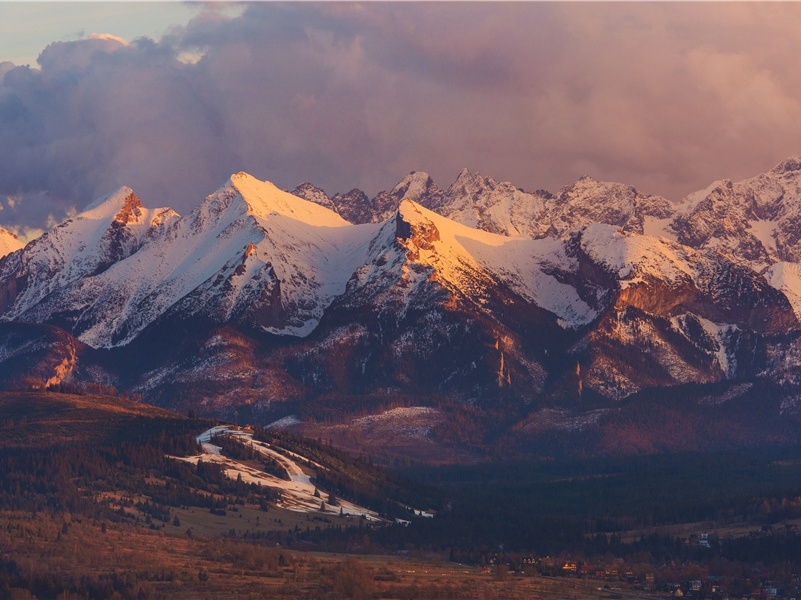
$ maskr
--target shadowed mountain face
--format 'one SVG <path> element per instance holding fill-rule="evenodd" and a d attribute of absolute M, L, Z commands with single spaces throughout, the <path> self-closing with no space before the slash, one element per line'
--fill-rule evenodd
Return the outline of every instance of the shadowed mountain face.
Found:
<path fill-rule="evenodd" d="M 240 172 L 183 218 L 169 209 L 146 209 L 131 190 L 123 187 L 22 248 L 10 248 L 0 262 L 0 386 L 97 383 L 141 393 L 154 404 L 209 414 L 240 414 L 261 422 L 293 415 L 293 426 L 318 431 L 322 421 L 358 432 L 360 418 L 373 415 L 372 428 L 392 424 L 397 447 L 413 448 L 415 439 L 480 454 L 504 439 L 507 447 L 542 449 L 542 441 L 580 430 L 594 452 L 612 448 L 655 452 L 659 445 L 612 444 L 610 431 L 656 393 L 713 387 L 699 397 L 726 398 L 744 385 L 769 392 L 771 415 L 794 415 L 801 392 L 798 313 L 801 309 L 801 244 L 801 161 L 791 158 L 767 173 L 743 182 L 718 182 L 676 204 L 626 186 L 584 178 L 556 194 L 525 191 L 464 170 L 447 190 L 439 189 L 426 173 L 413 173 L 372 200 L 357 190 L 331 197 L 307 183 L 288 193 Z M 683 415 L 703 408 L 733 418 L 727 400 L 682 404 Z M 380 416 L 399 408 L 410 409 L 420 425 L 401 435 L 402 420 Z M 757 397 L 749 391 L 739 403 L 752 407 Z"/>

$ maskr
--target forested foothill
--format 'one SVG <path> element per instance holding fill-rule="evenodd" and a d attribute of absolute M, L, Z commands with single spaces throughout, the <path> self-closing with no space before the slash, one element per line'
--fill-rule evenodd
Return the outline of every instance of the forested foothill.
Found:
<path fill-rule="evenodd" d="M 413 465 L 391 471 L 322 442 L 253 426 L 253 439 L 266 442 L 305 465 L 329 500 L 334 496 L 366 505 L 384 517 L 380 523 L 328 513 L 299 513 L 276 507 L 281 491 L 227 477 L 218 464 L 175 460 L 201 453 L 196 437 L 216 422 L 186 417 L 126 399 L 87 393 L 4 392 L 0 398 L 0 597 L 106 598 L 223 596 L 250 588 L 275 597 L 344 598 L 473 597 L 476 590 L 488 597 L 597 597 L 597 588 L 668 597 L 680 590 L 691 597 L 722 597 L 726 594 L 797 594 L 801 549 L 801 450 L 790 447 L 633 457 L 571 458 L 434 466 Z M 215 438 L 224 455 L 243 460 L 261 460 L 233 438 Z M 427 575 L 425 580 L 411 578 L 410 560 Z M 416 515 L 408 507 L 425 508 L 427 516 Z M 280 477 L 280 464 L 271 465 Z"/>

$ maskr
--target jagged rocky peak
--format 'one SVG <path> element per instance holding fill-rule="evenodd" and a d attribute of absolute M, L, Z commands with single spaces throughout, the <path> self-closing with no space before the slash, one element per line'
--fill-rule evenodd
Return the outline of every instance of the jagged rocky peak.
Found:
<path fill-rule="evenodd" d="M 97 221 L 99 225 L 107 222 L 112 229 L 117 229 L 125 227 L 137 232 L 135 237 L 140 238 L 151 228 L 162 229 L 165 225 L 180 217 L 172 208 L 164 208 L 148 209 L 144 207 L 140 199 L 130 187 L 122 186 L 113 192 L 99 198 L 87 206 L 75 217 L 64 222 L 62 226 L 75 221 Z"/>
<path fill-rule="evenodd" d="M 343 195 L 338 193 L 331 199 L 336 211 L 345 219 L 354 224 L 360 224 L 376 222 L 377 220 L 374 207 L 367 195 L 361 190 L 355 188 Z"/>
<path fill-rule="evenodd" d="M 498 183 L 490 177 L 486 177 L 464 168 L 456 179 L 441 196 L 423 204 L 428 208 L 440 214 L 467 226 L 506 236 L 535 238 L 544 236 L 547 230 L 543 217 L 549 195 L 538 192 L 532 194 L 507 182 Z"/>
<path fill-rule="evenodd" d="M 405 200 L 411 200 L 418 203 L 424 203 L 433 195 L 438 195 L 441 193 L 428 173 L 421 171 L 412 171 L 393 187 L 389 194 L 398 199 L 399 203 Z"/>
<path fill-rule="evenodd" d="M 98 218 L 103 216 L 116 215 L 123 211 L 128 212 L 142 207 L 142 203 L 131 188 L 126 186 L 122 186 L 112 192 L 96 199 L 89 204 L 82 210 L 80 214 L 90 217 Z"/>
<path fill-rule="evenodd" d="M 447 190 L 447 195 L 451 197 L 458 195 L 475 197 L 483 192 L 493 189 L 498 184 L 490 177 L 485 177 L 476 172 L 471 172 L 468 168 L 463 168 L 460 172 L 456 179 Z"/>
<path fill-rule="evenodd" d="M 404 200 L 400 205 L 396 214 L 395 220 L 396 224 L 396 234 L 399 239 L 406 241 L 412 240 L 417 247 L 430 249 L 432 243 L 440 239 L 439 231 L 434 223 L 425 213 L 428 211 L 418 203 L 411 200 Z"/>
<path fill-rule="evenodd" d="M 641 234 L 645 233 L 645 217 L 653 217 L 659 219 L 669 218 L 673 214 L 674 208 L 668 200 L 659 196 L 641 194 L 632 186 L 614 182 L 599 181 L 585 175 L 573 184 L 562 189 L 552 204 L 551 219 L 555 229 L 561 233 L 594 223 L 602 223 L 619 226 L 628 231 Z"/>
<path fill-rule="evenodd" d="M 798 225 L 801 220 L 801 157 L 790 157 L 766 172 L 745 180 L 734 182 L 726 179 L 715 182 L 703 190 L 688 195 L 682 203 L 672 228 L 680 242 L 697 248 L 711 250 L 725 255 L 735 261 L 745 261 L 752 269 L 761 270 L 778 261 L 801 262 L 801 229 Z"/>
<path fill-rule="evenodd" d="M 335 211 L 337 211 L 336 207 L 330 197 L 326 194 L 324 190 L 308 182 L 303 182 L 288 193 L 303 199 L 320 205 Z"/>
<path fill-rule="evenodd" d="M 770 173 L 779 175 L 781 174 L 801 171 L 801 155 L 797 155 L 789 157 L 771 169 Z"/>
<path fill-rule="evenodd" d="M 467 168 L 463 168 L 446 192 L 446 196 L 451 199 L 459 196 L 470 197 L 474 202 L 478 202 L 489 193 L 500 191 L 507 193 L 512 193 L 516 191 L 522 194 L 547 198 L 553 197 L 550 193 L 544 190 L 538 190 L 533 193 L 527 192 L 511 183 L 506 181 L 500 182 L 489 176 L 485 176 L 477 172 L 472 171 Z"/>
<path fill-rule="evenodd" d="M 137 222 L 141 216 L 143 209 L 141 201 L 131 189 L 131 193 L 126 196 L 119 211 L 115 216 L 114 221 L 122 224 L 126 224 L 130 222 Z"/>
<path fill-rule="evenodd" d="M 308 182 L 301 184 L 289 193 L 325 207 L 336 212 L 346 220 L 354 224 L 376 223 L 385 221 L 396 211 L 402 201 L 409 199 L 425 204 L 432 197 L 439 197 L 441 193 L 427 173 L 419 171 L 412 171 L 395 185 L 389 192 L 381 191 L 372 200 L 361 189 L 355 188 L 344 194 L 338 193 L 330 197 L 320 188 Z"/>
<path fill-rule="evenodd" d="M 104 253 L 108 250 L 115 252 L 121 249 L 115 245 L 122 244 L 128 247 L 128 251 L 135 251 L 143 241 L 154 229 L 160 231 L 169 223 L 180 217 L 170 208 L 147 209 L 131 188 L 124 186 L 111 193 L 97 199 L 73 217 L 69 218 L 31 243 L 27 253 L 31 255 L 44 255 L 55 253 L 46 262 L 53 260 L 57 263 L 62 260 L 71 263 L 105 261 Z M 96 240 L 97 246 L 86 243 L 90 240 Z M 112 244 L 115 248 L 109 248 L 107 244 Z"/>

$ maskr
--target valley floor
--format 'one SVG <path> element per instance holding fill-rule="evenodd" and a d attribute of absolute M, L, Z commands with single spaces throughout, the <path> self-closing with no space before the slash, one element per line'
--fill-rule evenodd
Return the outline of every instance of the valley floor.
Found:
<path fill-rule="evenodd" d="M 100 396 L 21 392 L 0 394 L 0 598 L 342 598 L 533 598 L 537 599 L 665 598 L 674 590 L 695 598 L 800 597 L 801 448 L 781 447 L 722 453 L 465 465 L 413 466 L 393 474 L 322 443 L 289 435 L 187 418 L 133 402 Z M 413 518 L 409 506 L 436 508 L 434 518 Z M 356 502 L 382 514 L 380 521 L 355 512 Z M 231 434 L 211 439 L 213 430 Z M 259 478 L 250 485 L 244 476 Z"/>
<path fill-rule="evenodd" d="M 621 582 L 612 586 L 599 581 L 515 575 L 502 568 L 484 569 L 447 562 L 439 559 L 375 555 L 349 555 L 306 552 L 216 537 L 188 536 L 170 529 L 155 531 L 136 526 L 104 523 L 77 517 L 5 511 L 0 512 L 0 573 L 7 573 L 13 562 L 17 579 L 0 576 L 0 596 L 18 598 L 51 598 L 70 589 L 73 598 L 94 597 L 145 598 L 331 598 L 492 598 L 557 600 L 603 598 L 659 598 L 667 596 L 625 589 Z"/>

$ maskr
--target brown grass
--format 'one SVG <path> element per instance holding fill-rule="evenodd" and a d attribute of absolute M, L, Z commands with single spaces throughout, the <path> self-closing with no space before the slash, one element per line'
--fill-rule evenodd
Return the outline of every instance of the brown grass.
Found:
<path fill-rule="evenodd" d="M 559 600 L 613 597 L 617 593 L 599 590 L 601 583 L 583 580 L 552 579 L 485 572 L 480 569 L 441 561 L 389 556 L 351 556 L 301 552 L 230 539 L 177 535 L 169 531 L 153 531 L 132 526 L 97 522 L 68 515 L 46 515 L 0 511 L 0 560 L 13 558 L 21 572 L 32 578 L 41 575 L 56 576 L 64 582 L 99 581 L 114 577 L 128 586 L 118 597 L 179 598 L 308 598 L 312 599 L 361 598 L 491 598 Z M 625 597 L 645 597 L 634 593 Z"/>

